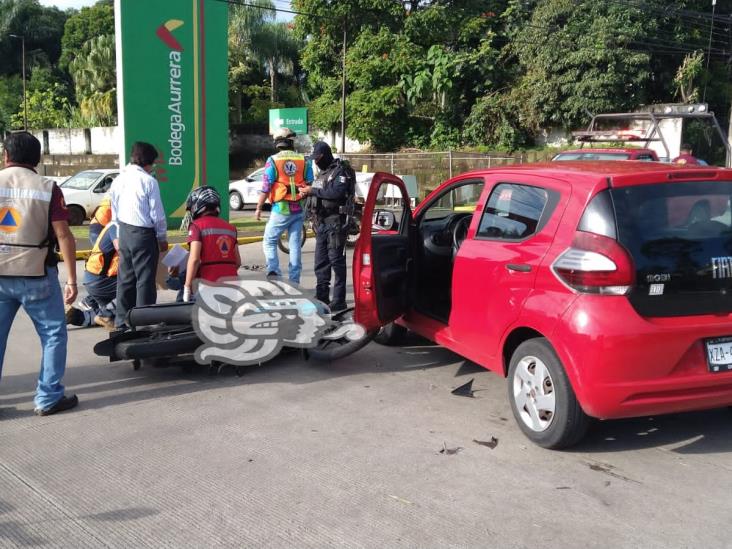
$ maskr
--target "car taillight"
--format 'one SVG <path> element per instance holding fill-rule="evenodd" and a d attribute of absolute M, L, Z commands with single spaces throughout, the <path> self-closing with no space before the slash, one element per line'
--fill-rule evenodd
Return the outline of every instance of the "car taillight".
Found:
<path fill-rule="evenodd" d="M 610 237 L 583 231 L 577 231 L 571 247 L 559 256 L 552 265 L 552 270 L 562 283 L 579 292 L 609 295 L 624 295 L 629 293 L 634 283 L 635 269 L 630 255 L 618 241 Z"/>

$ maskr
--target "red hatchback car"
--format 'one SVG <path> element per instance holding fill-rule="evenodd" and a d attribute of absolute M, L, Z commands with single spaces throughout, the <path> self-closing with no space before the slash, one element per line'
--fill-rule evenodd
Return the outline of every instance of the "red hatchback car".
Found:
<path fill-rule="evenodd" d="M 432 192 L 412 213 L 404 185 L 395 175 L 376 174 L 365 204 L 362 231 L 354 257 L 355 319 L 369 330 L 380 329 L 380 341 L 393 344 L 407 328 L 487 368 L 508 377 L 508 397 L 518 424 L 529 439 L 546 448 L 568 447 L 583 438 L 591 417 L 609 419 L 732 406 L 732 170 L 711 168 L 693 170 L 664 164 L 629 162 L 564 162 L 504 167 L 463 174 L 448 181 Z"/>

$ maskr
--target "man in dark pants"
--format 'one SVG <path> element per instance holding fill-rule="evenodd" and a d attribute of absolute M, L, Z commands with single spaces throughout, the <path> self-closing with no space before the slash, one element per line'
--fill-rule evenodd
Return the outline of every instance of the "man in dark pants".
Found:
<path fill-rule="evenodd" d="M 152 173 L 157 154 L 155 147 L 148 143 L 136 142 L 132 147 L 130 164 L 125 167 L 114 181 L 110 190 L 112 209 L 112 219 L 119 225 L 119 260 L 117 288 L 117 305 L 115 323 L 116 328 L 124 329 L 127 312 L 133 307 L 154 304 L 157 298 L 156 283 L 156 275 L 159 253 L 167 250 L 167 224 L 158 184 Z"/>
<path fill-rule="evenodd" d="M 315 263 L 316 287 L 316 299 L 330 305 L 331 311 L 336 312 L 346 309 L 346 278 L 347 274 L 345 253 L 347 216 L 354 213 L 347 210 L 352 206 L 355 189 L 355 173 L 347 163 L 333 157 L 330 146 L 324 142 L 317 142 L 314 147 L 312 157 L 321 172 L 310 188 L 303 191 L 310 196 L 308 203 L 309 213 L 314 220 L 316 236 Z M 331 269 L 334 274 L 333 293 L 331 300 L 330 296 Z"/>

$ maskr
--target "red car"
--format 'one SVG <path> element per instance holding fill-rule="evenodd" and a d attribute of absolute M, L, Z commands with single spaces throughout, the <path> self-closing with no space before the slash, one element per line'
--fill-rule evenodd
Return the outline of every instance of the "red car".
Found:
<path fill-rule="evenodd" d="M 552 159 L 552 161 L 572 161 L 576 160 L 589 161 L 624 160 L 649 161 L 660 161 L 655 151 L 644 148 L 584 148 L 586 149 L 567 150 L 557 154 Z"/>
<path fill-rule="evenodd" d="M 412 213 L 404 186 L 397 177 L 381 173 L 374 178 L 364 209 L 362 234 L 354 256 L 355 319 L 369 330 L 381 329 L 380 341 L 393 344 L 408 329 L 508 378 L 508 397 L 516 420 L 527 437 L 542 447 L 559 448 L 574 444 L 583 437 L 591 417 L 609 419 L 732 406 L 732 170 L 713 168 L 689 169 L 666 164 L 565 162 L 504 167 L 461 174 L 439 186 Z M 394 185 L 404 199 L 396 210 L 380 208 L 379 202 L 394 193 Z"/>

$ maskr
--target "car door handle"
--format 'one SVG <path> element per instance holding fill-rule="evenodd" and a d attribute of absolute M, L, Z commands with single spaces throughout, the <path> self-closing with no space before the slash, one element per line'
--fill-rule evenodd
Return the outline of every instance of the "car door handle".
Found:
<path fill-rule="evenodd" d="M 531 272 L 531 266 L 527 264 L 507 264 L 506 266 L 507 270 L 525 273 Z"/>

